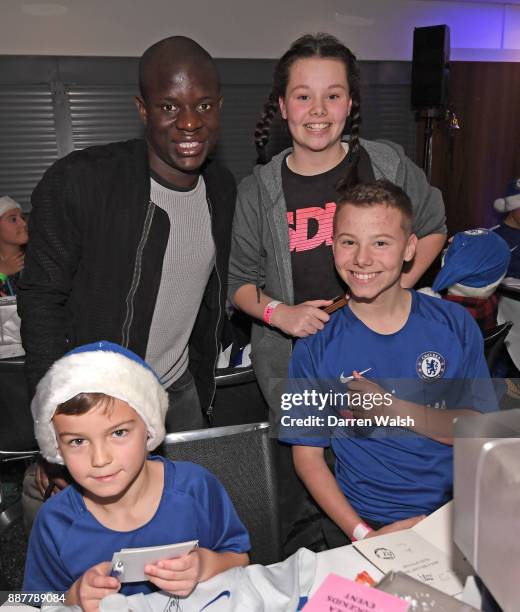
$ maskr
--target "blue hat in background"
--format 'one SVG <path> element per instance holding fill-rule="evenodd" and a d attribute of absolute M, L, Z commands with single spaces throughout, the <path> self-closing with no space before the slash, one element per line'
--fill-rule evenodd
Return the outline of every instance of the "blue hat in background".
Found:
<path fill-rule="evenodd" d="M 475 229 L 457 233 L 454 237 L 444 256 L 443 266 L 436 278 L 431 289 L 435 291 L 440 291 L 457 283 L 465 286 L 477 288 L 486 287 L 496 282 L 504 276 L 509 265 L 511 255 L 508 245 L 502 237 L 491 231 L 484 229 Z"/>
<path fill-rule="evenodd" d="M 494 207 L 497 211 L 502 213 L 507 212 L 520 208 L 520 177 L 513 179 L 508 183 L 505 196 L 494 201 Z"/>

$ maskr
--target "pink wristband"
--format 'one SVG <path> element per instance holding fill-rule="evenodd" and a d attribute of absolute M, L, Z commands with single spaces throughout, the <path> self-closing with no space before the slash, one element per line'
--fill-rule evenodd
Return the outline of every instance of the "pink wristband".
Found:
<path fill-rule="evenodd" d="M 263 320 L 267 325 L 271 325 L 271 317 L 273 312 L 276 307 L 282 303 L 281 301 L 276 300 L 272 300 L 272 301 L 268 303 L 264 310 L 263 315 Z"/>
<path fill-rule="evenodd" d="M 352 542 L 364 539 L 373 529 L 367 525 L 363 522 L 359 522 L 354 529 L 351 538 Z"/>

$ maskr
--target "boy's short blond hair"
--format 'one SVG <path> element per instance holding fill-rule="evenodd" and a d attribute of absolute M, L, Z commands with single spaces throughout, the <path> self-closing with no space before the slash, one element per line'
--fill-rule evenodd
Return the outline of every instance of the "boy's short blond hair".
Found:
<path fill-rule="evenodd" d="M 411 201 L 407 194 L 398 186 L 385 179 L 380 179 L 371 183 L 361 183 L 344 190 L 340 188 L 333 223 L 333 234 L 336 235 L 337 223 L 337 219 L 340 212 L 345 205 L 368 208 L 377 205 L 385 205 L 401 212 L 402 218 L 402 227 L 407 235 L 412 234 L 413 222 L 413 209 Z"/>

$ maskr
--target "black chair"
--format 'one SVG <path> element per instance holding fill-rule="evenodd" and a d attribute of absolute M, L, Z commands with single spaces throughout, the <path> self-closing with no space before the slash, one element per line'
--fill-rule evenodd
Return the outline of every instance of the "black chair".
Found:
<path fill-rule="evenodd" d="M 484 351 L 488 367 L 491 371 L 504 346 L 504 342 L 509 332 L 513 325 L 512 321 L 508 321 L 490 330 L 484 337 Z"/>
<path fill-rule="evenodd" d="M 8 480 L 13 484 L 21 482 L 26 464 L 38 454 L 37 446 L 34 436 L 33 420 L 30 410 L 30 401 L 24 371 L 24 357 L 15 358 L 0 359 L 0 536 L 2 540 L 2 549 L 4 553 L 0 560 L 0 584 L 8 585 L 9 589 L 20 588 L 25 556 L 23 550 L 24 544 L 21 522 L 23 511 L 21 499 L 16 497 L 16 486 L 13 491 L 14 499 L 9 495 L 5 495 L 6 484 Z M 9 561 L 9 581 L 4 573 L 4 562 Z M 12 462 L 23 462 L 19 467 Z M 10 549 L 9 556 L 4 555 Z"/>
<path fill-rule="evenodd" d="M 274 441 L 269 436 L 269 423 L 258 423 L 167 434 L 163 447 L 165 456 L 174 460 L 187 460 L 201 465 L 217 476 L 227 490 L 240 517 L 249 532 L 252 546 L 250 553 L 251 562 L 263 564 L 278 562 L 282 558 L 277 487 L 274 463 Z"/>
<path fill-rule="evenodd" d="M 269 420 L 269 409 L 257 381 L 252 365 L 243 367 L 235 366 L 216 369 L 216 392 L 213 401 L 211 423 L 213 427 L 218 427 L 263 422 Z M 235 311 L 230 319 L 225 319 L 222 332 L 222 346 L 228 347 L 230 363 L 242 362 L 244 349 L 250 341 L 251 333 L 251 318 L 241 311 Z"/>
<path fill-rule="evenodd" d="M 269 411 L 268 406 L 258 385 L 255 374 L 251 365 L 244 367 L 217 368 L 215 380 L 216 384 L 216 392 L 212 407 L 212 415 L 211 422 L 213 427 L 231 426 L 256 423 L 266 421 L 269 417 Z"/>
<path fill-rule="evenodd" d="M 1 484 L 5 466 L 11 462 L 32 459 L 38 454 L 37 445 L 34 435 L 33 419 L 30 410 L 30 401 L 24 371 L 24 361 L 23 357 L 0 359 L 0 535 L 12 523 L 22 516 L 22 507 L 20 499 L 7 507 L 3 495 Z"/>

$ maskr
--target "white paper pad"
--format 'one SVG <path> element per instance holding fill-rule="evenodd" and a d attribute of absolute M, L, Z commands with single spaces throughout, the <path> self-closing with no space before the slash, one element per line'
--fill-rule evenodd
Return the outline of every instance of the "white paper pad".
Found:
<path fill-rule="evenodd" d="M 119 552 L 113 553 L 112 564 L 112 573 L 123 583 L 145 581 L 144 569 L 145 565 L 166 559 L 177 558 L 187 554 L 196 547 L 198 546 L 198 540 L 185 542 L 162 546 L 148 547 L 128 549 L 123 549 Z"/>
<path fill-rule="evenodd" d="M 408 529 L 375 537 L 368 538 L 354 543 L 354 547 L 379 569 L 385 573 L 392 571 L 401 571 L 426 584 L 442 591 L 450 595 L 456 595 L 462 592 L 464 587 L 465 577 L 458 576 L 452 568 L 448 556 L 412 529 Z"/>

